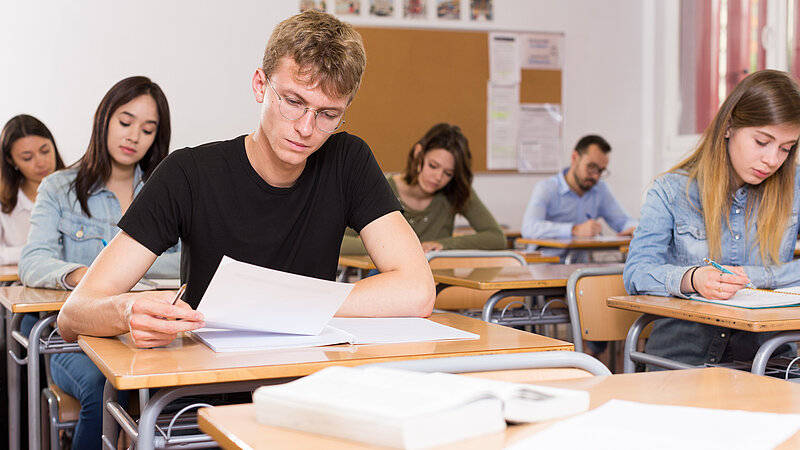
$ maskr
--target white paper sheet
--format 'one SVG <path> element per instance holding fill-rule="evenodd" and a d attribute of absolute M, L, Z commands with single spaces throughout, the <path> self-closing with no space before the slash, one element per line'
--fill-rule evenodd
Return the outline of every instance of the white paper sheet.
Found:
<path fill-rule="evenodd" d="M 518 168 L 520 172 L 531 172 L 544 173 L 557 172 L 561 167 L 561 125 L 562 117 L 559 104 L 522 104 L 519 108 Z"/>
<path fill-rule="evenodd" d="M 353 288 L 352 284 L 334 282 L 282 272 L 237 261 L 225 255 L 221 262 L 197 308 L 205 317 L 207 327 L 263 331 L 282 333 L 314 335 L 319 334 L 337 311 Z"/>
<path fill-rule="evenodd" d="M 696 294 L 689 297 L 694 300 L 723 305 L 754 309 L 777 307 L 800 305 L 800 296 L 796 293 L 789 293 L 791 288 L 782 290 L 766 290 L 743 288 L 737 292 L 734 296 L 726 300 L 715 300 L 707 299 Z"/>
<path fill-rule="evenodd" d="M 340 329 L 354 336 L 356 344 L 404 343 L 413 342 L 449 340 L 480 339 L 479 335 L 451 327 L 423 318 L 333 318 L 329 324 L 334 327 Z"/>
<path fill-rule="evenodd" d="M 489 82 L 487 86 L 487 164 L 487 169 L 517 169 L 517 143 L 519 131 L 519 84 L 509 85 L 499 85 Z"/>
<path fill-rule="evenodd" d="M 520 83 L 521 78 L 520 53 L 518 43 L 518 35 L 515 33 L 489 33 L 490 80 L 495 84 L 511 85 Z"/>
<path fill-rule="evenodd" d="M 600 407 L 572 418 L 561 421 L 534 435 L 506 448 L 506 450 L 595 448 L 632 449 L 741 449 L 745 450 L 771 449 L 788 439 L 800 429 L 800 414 L 782 414 L 657 405 L 618 400 L 611 400 Z"/>
<path fill-rule="evenodd" d="M 563 43 L 563 35 L 559 34 L 537 33 L 527 33 L 521 35 L 519 39 L 519 44 L 522 55 L 521 60 L 521 68 L 526 69 L 541 69 L 556 70 L 561 69 L 562 65 Z"/>

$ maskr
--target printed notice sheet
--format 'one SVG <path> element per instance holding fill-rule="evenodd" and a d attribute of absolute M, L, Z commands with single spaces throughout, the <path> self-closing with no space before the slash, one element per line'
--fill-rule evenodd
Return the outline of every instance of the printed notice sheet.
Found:
<path fill-rule="evenodd" d="M 487 116 L 487 169 L 517 169 L 517 142 L 519 123 L 519 84 L 507 86 L 499 85 L 489 82 L 487 88 L 488 107 Z"/>
<path fill-rule="evenodd" d="M 559 104 L 521 104 L 519 115 L 518 162 L 518 171 L 523 172 L 557 172 L 561 167 L 561 126 L 562 118 Z"/>
<path fill-rule="evenodd" d="M 511 85 L 520 83 L 521 79 L 521 70 L 519 57 L 518 36 L 516 33 L 489 33 L 489 40 L 490 80 L 493 84 Z"/>
<path fill-rule="evenodd" d="M 520 35 L 519 44 L 522 55 L 521 60 L 521 69 L 557 70 L 562 68 L 563 42 L 563 35 L 559 34 L 539 33 L 528 33 Z"/>

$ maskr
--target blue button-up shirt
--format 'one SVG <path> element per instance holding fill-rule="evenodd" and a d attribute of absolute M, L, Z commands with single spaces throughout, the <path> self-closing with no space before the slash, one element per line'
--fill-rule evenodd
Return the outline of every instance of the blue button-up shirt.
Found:
<path fill-rule="evenodd" d="M 544 180 L 535 186 L 525 212 L 522 225 L 521 234 L 524 238 L 572 239 L 572 226 L 580 224 L 589 219 L 603 218 L 610 227 L 618 232 L 637 226 L 637 221 L 626 214 L 605 181 L 600 180 L 590 189 L 581 196 L 575 193 L 567 183 L 565 178 L 568 168 L 549 178 Z M 565 250 L 555 249 L 541 249 L 545 255 L 563 256 Z M 530 246 L 532 251 L 536 246 Z"/>
<path fill-rule="evenodd" d="M 27 242 L 22 251 L 19 264 L 20 279 L 26 286 L 59 289 L 72 288 L 64 283 L 66 275 L 80 267 L 89 266 L 104 247 L 103 241 L 109 242 L 119 231 L 117 224 L 122 214 L 120 203 L 114 194 L 104 186 L 93 189 L 88 198 L 88 204 L 92 217 L 86 216 L 81 208 L 74 190 L 71 185 L 77 173 L 77 167 L 56 172 L 45 178 L 39 186 L 37 198 L 31 213 L 31 226 Z M 148 278 L 178 278 L 180 269 L 180 243 L 157 258 L 147 273 Z M 141 169 L 137 166 L 134 177 L 134 196 L 138 194 L 143 185 Z"/>
<path fill-rule="evenodd" d="M 668 173 L 656 179 L 648 193 L 641 211 L 641 221 L 631 242 L 623 276 L 626 289 L 631 295 L 645 294 L 665 296 L 687 297 L 680 290 L 681 280 L 685 273 L 694 266 L 704 265 L 703 258 L 709 256 L 705 228 L 697 183 L 691 184 L 688 199 L 686 191 L 687 175 L 679 173 Z M 800 205 L 800 169 L 797 169 L 794 192 L 785 195 L 793 195 L 792 209 L 781 239 L 779 258 L 784 264 L 764 266 L 757 243 L 757 229 L 755 214 L 748 220 L 745 213 L 748 201 L 753 201 L 747 184 L 734 193 L 729 214 L 730 230 L 724 222 L 721 231 L 721 256 L 717 261 L 723 265 L 742 266 L 750 279 L 757 287 L 772 289 L 800 284 L 800 261 L 792 259 L 798 231 L 798 212 Z M 740 359 L 752 359 L 756 348 L 770 335 L 766 333 L 747 333 L 672 319 L 664 319 L 656 322 L 647 344 L 647 352 L 692 364 L 715 363 L 730 356 Z"/>

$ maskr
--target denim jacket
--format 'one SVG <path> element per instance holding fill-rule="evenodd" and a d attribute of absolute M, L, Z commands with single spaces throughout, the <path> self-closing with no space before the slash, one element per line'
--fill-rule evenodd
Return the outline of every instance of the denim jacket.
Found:
<path fill-rule="evenodd" d="M 641 219 L 632 239 L 623 277 L 627 292 L 632 295 L 645 294 L 688 298 L 680 290 L 681 278 L 693 266 L 703 265 L 703 258 L 708 256 L 708 247 L 697 182 L 692 183 L 689 190 L 690 202 L 686 194 L 687 175 L 680 173 L 668 173 L 656 179 L 648 193 L 641 211 Z M 721 239 L 722 255 L 718 262 L 724 265 L 741 266 L 756 287 L 772 289 L 800 284 L 800 260 L 793 261 L 793 253 L 798 231 L 798 212 L 800 208 L 800 169 L 796 169 L 796 173 L 792 210 L 781 240 L 779 258 L 783 264 L 764 266 L 757 246 L 752 244 L 757 241 L 755 217 L 747 224 L 745 214 L 749 191 L 747 184 L 734 193 L 730 213 L 730 229 L 723 224 Z M 766 333 L 744 333 L 738 337 L 728 329 L 670 319 L 656 321 L 647 346 L 647 352 L 692 364 L 715 363 L 732 355 L 743 359 L 770 335 Z"/>
<path fill-rule="evenodd" d="M 92 217 L 87 217 L 81 208 L 74 190 L 71 185 L 77 173 L 77 168 L 70 168 L 51 174 L 42 181 L 39 187 L 36 201 L 31 214 L 31 226 L 27 243 L 22 251 L 19 264 L 20 279 L 26 286 L 61 289 L 70 289 L 75 286 L 66 286 L 65 279 L 70 272 L 83 266 L 89 266 L 104 247 L 103 241 L 109 242 L 119 231 L 117 224 L 122 214 L 119 202 L 115 195 L 104 186 L 95 188 L 90 193 L 88 204 Z M 180 243 L 157 258 L 145 276 L 155 278 L 178 278 L 180 268 Z M 134 196 L 138 195 L 143 185 L 141 170 L 137 164 L 134 177 Z"/>

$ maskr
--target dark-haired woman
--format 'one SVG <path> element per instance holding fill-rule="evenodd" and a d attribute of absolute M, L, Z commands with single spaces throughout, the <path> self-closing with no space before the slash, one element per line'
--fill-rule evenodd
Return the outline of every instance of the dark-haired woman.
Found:
<path fill-rule="evenodd" d="M 64 167 L 52 134 L 44 124 L 33 116 L 21 114 L 14 117 L 6 123 L 0 135 L 0 149 L 2 153 L 0 164 L 0 265 L 18 263 L 22 247 L 26 243 L 30 226 L 31 210 L 36 199 L 38 187 L 44 177 Z"/>
<path fill-rule="evenodd" d="M 404 172 L 387 176 L 388 183 L 403 206 L 404 216 L 413 228 L 426 252 L 451 249 L 474 249 L 493 250 L 506 248 L 506 241 L 500 226 L 472 189 L 471 155 L 467 140 L 458 126 L 441 123 L 432 127 L 410 150 Z M 351 229 L 342 242 L 341 254 L 367 254 L 362 243 Z M 464 216 L 477 233 L 463 236 L 453 236 L 454 221 L 457 214 Z"/>
<path fill-rule="evenodd" d="M 19 267 L 21 281 L 27 286 L 63 289 L 72 289 L 80 282 L 88 267 L 103 248 L 119 231 L 117 224 L 157 165 L 167 156 L 171 130 L 169 108 L 166 98 L 159 86 L 146 77 L 129 77 L 115 84 L 103 98 L 95 114 L 92 134 L 87 151 L 75 165 L 45 178 L 39 188 L 39 193 L 31 215 L 31 230 L 28 242 L 22 252 Z M 72 444 L 74 449 L 101 448 L 103 375 L 83 353 L 54 354 L 51 358 L 51 374 L 59 387 L 80 401 L 81 409 Z M 178 278 L 180 252 L 176 246 L 158 258 L 147 275 L 156 278 Z"/>

